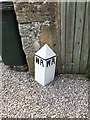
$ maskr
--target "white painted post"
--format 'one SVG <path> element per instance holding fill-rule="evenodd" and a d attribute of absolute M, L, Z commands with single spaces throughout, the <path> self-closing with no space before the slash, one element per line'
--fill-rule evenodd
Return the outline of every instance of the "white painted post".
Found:
<path fill-rule="evenodd" d="M 0 63 L 2 61 L 2 57 L 0 55 Z"/>
<path fill-rule="evenodd" d="M 56 59 L 56 55 L 52 50 L 46 43 L 39 51 L 35 53 L 35 80 L 39 83 L 43 85 L 43 86 L 48 84 L 52 81 L 54 80 L 55 73 Z"/>

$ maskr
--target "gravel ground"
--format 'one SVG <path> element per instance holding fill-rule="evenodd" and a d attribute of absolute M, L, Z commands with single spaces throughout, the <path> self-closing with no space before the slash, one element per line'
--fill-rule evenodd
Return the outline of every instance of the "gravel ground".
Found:
<path fill-rule="evenodd" d="M 88 97 L 89 87 L 90 81 L 87 79 L 86 79 L 84 75 L 80 75 L 74 74 L 75 75 L 68 74 L 60 75 L 55 78 L 55 80 L 48 85 L 43 87 L 43 86 L 39 84 L 34 80 L 32 76 L 30 76 L 29 72 L 16 72 L 11 70 L 1 62 L 0 63 L 0 77 L 2 81 L 0 81 L 1 83 L 0 90 L 1 98 L 0 117 L 19 118 L 29 118 L 27 117 L 36 118 L 44 118 L 48 117 L 55 118 L 89 118 L 88 107 L 88 102 L 89 98 Z"/>

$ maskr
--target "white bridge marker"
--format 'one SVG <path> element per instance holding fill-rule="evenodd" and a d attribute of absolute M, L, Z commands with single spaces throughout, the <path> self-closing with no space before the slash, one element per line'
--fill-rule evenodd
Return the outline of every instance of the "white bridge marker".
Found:
<path fill-rule="evenodd" d="M 39 83 L 43 85 L 43 86 L 48 84 L 52 81 L 54 80 L 55 73 L 56 59 L 56 55 L 52 50 L 46 43 L 39 51 L 35 53 L 35 80 Z"/>

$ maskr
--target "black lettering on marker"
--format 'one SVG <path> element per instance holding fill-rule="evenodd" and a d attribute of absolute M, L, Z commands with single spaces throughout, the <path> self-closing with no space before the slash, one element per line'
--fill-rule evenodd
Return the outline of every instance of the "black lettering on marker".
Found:
<path fill-rule="evenodd" d="M 46 64 L 46 67 L 50 66 L 50 64 L 51 60 L 48 60 Z"/>
<path fill-rule="evenodd" d="M 51 65 L 55 64 L 55 58 L 52 58 L 52 62 Z"/>
<path fill-rule="evenodd" d="M 43 68 L 44 66 L 42 58 L 40 61 L 40 66 L 42 63 Z"/>
<path fill-rule="evenodd" d="M 39 63 L 39 58 L 36 57 L 36 63 L 40 64 Z"/>

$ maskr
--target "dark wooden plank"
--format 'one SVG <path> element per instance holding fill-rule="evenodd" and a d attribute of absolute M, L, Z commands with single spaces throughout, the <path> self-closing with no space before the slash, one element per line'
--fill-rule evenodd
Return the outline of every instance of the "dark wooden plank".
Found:
<path fill-rule="evenodd" d="M 79 71 L 79 64 L 80 60 L 81 46 L 82 41 L 83 27 L 84 17 L 85 7 L 85 3 L 83 2 L 77 2 L 77 6 L 76 17 L 75 32 L 74 45 L 73 61 L 73 62 L 75 65 L 73 67 L 73 73 L 78 73 Z"/>
<path fill-rule="evenodd" d="M 86 13 L 85 18 L 84 31 L 83 36 L 82 47 L 81 54 L 80 67 L 79 73 L 85 73 L 85 71 L 87 67 L 88 59 L 89 47 L 88 34 L 88 9 L 86 5 Z"/>
<path fill-rule="evenodd" d="M 73 47 L 73 43 L 74 29 L 75 14 L 75 3 L 73 2 L 68 2 L 67 5 L 67 9 L 66 13 L 67 11 L 66 20 L 66 65 L 67 63 L 65 70 L 66 73 L 71 73 L 72 69 L 71 70 L 72 66 L 72 59 Z"/>
<path fill-rule="evenodd" d="M 90 2 L 87 3 L 88 7 L 88 36 L 89 48 L 88 61 L 88 66 L 90 66 Z"/>
<path fill-rule="evenodd" d="M 90 49 L 89 47 L 89 51 L 88 56 L 89 54 L 88 59 L 88 66 L 90 66 Z M 90 48 L 90 45 L 89 46 Z"/>
<path fill-rule="evenodd" d="M 61 60 L 62 68 L 61 69 L 63 74 L 65 71 L 65 63 L 64 65 L 65 61 L 65 47 L 66 43 L 65 39 L 66 33 L 65 29 L 66 23 L 65 24 L 66 20 L 66 3 L 65 2 L 61 2 L 61 47 L 60 45 L 61 49 Z"/>
<path fill-rule="evenodd" d="M 55 24 L 56 28 L 55 26 L 56 32 L 56 41 L 54 40 L 53 44 L 53 48 L 56 49 L 57 59 L 57 64 L 56 65 L 57 69 L 57 73 L 60 74 L 61 72 L 61 56 L 60 51 L 61 53 L 60 49 L 61 41 L 61 23 L 60 25 L 61 19 L 61 3 L 60 2 L 56 2 L 55 9 L 55 20 L 56 26 Z M 54 37 L 54 32 L 53 34 L 53 39 Z"/>

